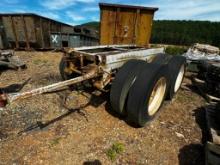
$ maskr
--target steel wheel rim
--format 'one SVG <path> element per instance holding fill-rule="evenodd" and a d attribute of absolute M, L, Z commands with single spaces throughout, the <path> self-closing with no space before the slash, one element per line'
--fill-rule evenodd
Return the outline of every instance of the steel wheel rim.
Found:
<path fill-rule="evenodd" d="M 185 69 L 184 65 L 182 65 L 179 72 L 175 82 L 174 91 L 174 93 L 176 93 L 180 87 L 184 76 Z"/>
<path fill-rule="evenodd" d="M 166 85 L 166 79 L 165 77 L 161 77 L 156 83 L 151 93 L 149 102 L 148 107 L 148 115 L 153 116 L 159 109 L 165 95 L 167 83 Z"/>

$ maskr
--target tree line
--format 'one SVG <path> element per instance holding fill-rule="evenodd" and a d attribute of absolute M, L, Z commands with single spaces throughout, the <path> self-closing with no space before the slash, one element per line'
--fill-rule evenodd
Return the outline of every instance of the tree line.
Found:
<path fill-rule="evenodd" d="M 174 21 L 162 20 L 160 21 L 154 21 L 152 30 L 151 43 L 161 43 L 165 44 L 184 45 L 190 45 L 194 43 L 205 43 L 213 45 L 220 47 L 220 22 L 199 21 Z"/>
<path fill-rule="evenodd" d="M 209 44 L 220 47 L 220 22 L 200 21 L 195 21 L 173 20 L 157 20 L 153 22 L 153 23 L 151 39 L 151 43 L 179 45 L 191 45 L 194 43 L 204 43 Z M 99 30 L 99 22 L 90 22 L 83 25 L 94 29 Z"/>

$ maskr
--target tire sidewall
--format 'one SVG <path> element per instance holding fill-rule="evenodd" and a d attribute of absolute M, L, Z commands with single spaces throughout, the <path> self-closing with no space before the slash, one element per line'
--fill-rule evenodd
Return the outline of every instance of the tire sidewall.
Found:
<path fill-rule="evenodd" d="M 182 56 L 176 56 L 172 58 L 168 64 L 169 78 L 170 81 L 169 86 L 169 90 L 167 94 L 167 98 L 170 99 L 172 99 L 177 92 L 179 91 L 180 87 L 175 92 L 175 87 L 176 81 L 180 71 L 181 67 L 184 66 L 184 72 L 183 77 L 181 81 L 181 85 L 182 83 L 185 75 L 186 69 L 186 58 Z"/>
<path fill-rule="evenodd" d="M 137 76 L 141 68 L 146 62 L 142 60 L 129 60 L 128 62 L 123 65 L 116 75 L 115 80 L 113 81 L 110 93 L 110 101 L 112 106 L 115 111 L 122 115 L 126 115 L 125 109 L 124 107 L 127 97 L 129 90 Z"/>
<path fill-rule="evenodd" d="M 127 105 L 127 108 L 129 112 L 128 119 L 129 120 L 134 122 L 140 126 L 144 126 L 147 122 L 152 120 L 158 113 L 163 101 L 162 102 L 158 110 L 154 115 L 150 116 L 148 113 L 148 107 L 149 99 L 150 97 L 155 84 L 160 77 L 162 76 L 166 78 L 166 90 L 163 99 L 164 100 L 167 91 L 168 83 L 167 68 L 168 70 L 167 65 L 151 64 L 147 64 L 143 71 L 138 75 L 137 79 L 131 88 L 129 93 Z"/>
<path fill-rule="evenodd" d="M 141 104 L 141 106 L 139 112 L 139 122 L 141 126 L 144 126 L 149 120 L 149 122 L 151 121 L 159 114 L 161 106 L 163 105 L 163 102 L 166 96 L 167 91 L 168 87 L 168 79 L 167 72 L 166 70 L 162 70 L 164 71 L 157 73 L 159 74 L 156 74 L 152 81 L 149 81 L 147 85 L 149 85 L 150 86 L 149 91 L 151 92 L 146 92 L 141 100 L 143 100 Z M 156 113 L 155 111 L 155 114 L 151 115 L 149 115 L 148 111 L 149 105 L 148 107 L 149 103 L 150 97 L 153 90 L 154 86 L 157 82 L 161 77 L 165 77 L 166 81 L 166 89 L 161 103 Z M 167 68 L 167 66 L 164 66 L 164 68 Z M 150 85 L 153 84 L 154 84 L 154 85 Z"/>

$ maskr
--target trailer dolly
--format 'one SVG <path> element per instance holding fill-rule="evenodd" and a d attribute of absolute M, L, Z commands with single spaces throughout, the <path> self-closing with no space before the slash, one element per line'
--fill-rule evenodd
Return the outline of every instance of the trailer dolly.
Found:
<path fill-rule="evenodd" d="M 170 58 L 165 58 L 166 56 L 163 48 L 150 48 L 138 47 L 134 45 L 109 45 L 107 46 L 96 46 L 65 49 L 64 54 L 59 67 L 61 75 L 64 81 L 53 84 L 28 91 L 19 93 L 9 93 L 11 94 L 4 93 L 0 95 L 0 107 L 3 107 L 16 101 L 45 93 L 57 91 L 72 85 L 86 81 L 99 90 L 105 90 L 106 85 L 111 85 L 110 94 L 110 100 L 113 110 L 120 114 L 128 117 L 131 121 L 140 126 L 144 126 L 146 122 L 152 120 L 157 114 L 165 98 L 172 99 L 173 96 L 179 89 L 183 79 L 185 71 L 185 57 L 181 56 Z"/>

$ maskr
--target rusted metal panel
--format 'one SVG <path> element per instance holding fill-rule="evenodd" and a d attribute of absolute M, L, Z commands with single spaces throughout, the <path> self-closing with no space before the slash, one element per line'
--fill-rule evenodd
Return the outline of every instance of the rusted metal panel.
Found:
<path fill-rule="evenodd" d="M 34 20 L 34 24 L 35 30 L 34 28 L 36 39 L 36 43 L 35 47 L 38 48 L 42 48 L 43 46 L 42 34 L 41 27 L 41 22 L 39 18 L 37 17 L 35 17 Z"/>
<path fill-rule="evenodd" d="M 114 40 L 115 44 L 136 44 L 132 41 L 134 40 L 135 22 L 136 11 L 131 11 L 127 9 L 120 9 L 117 13 L 117 18 L 116 22 L 115 33 Z"/>
<path fill-rule="evenodd" d="M 3 49 L 5 44 L 6 44 L 5 41 L 5 33 L 2 19 L 0 16 L 0 49 Z"/>
<path fill-rule="evenodd" d="M 115 31 L 116 18 L 116 14 L 115 9 L 108 8 L 103 6 L 103 8 L 101 10 L 101 21 L 100 28 L 101 26 L 100 31 L 100 44 L 103 45 L 115 44 L 113 40 L 114 39 Z"/>
<path fill-rule="evenodd" d="M 11 25 L 13 32 L 15 40 L 16 46 L 16 48 L 19 48 L 18 37 L 17 31 L 15 27 L 15 22 L 13 17 L 11 16 L 10 15 Z"/>
<path fill-rule="evenodd" d="M 24 25 L 23 24 L 22 17 L 18 15 L 19 16 L 12 16 L 13 22 L 14 22 L 14 26 L 16 26 L 15 29 L 17 34 L 18 40 L 18 41 L 23 42 L 25 42 L 26 41 L 25 36 Z"/>
<path fill-rule="evenodd" d="M 22 18 L 24 32 L 25 36 L 26 46 L 27 49 L 30 49 L 30 44 L 28 34 L 25 20 L 23 15 L 21 15 L 21 20 Z"/>
<path fill-rule="evenodd" d="M 78 54 L 90 56 L 97 56 L 101 64 L 102 63 L 106 69 L 110 69 L 109 68 L 113 69 L 117 68 L 121 66 L 127 61 L 131 59 L 138 59 L 145 60 L 149 59 L 156 54 L 160 53 L 164 53 L 164 48 L 160 48 L 150 49 L 141 47 L 137 47 L 134 45 L 100 45 L 102 46 L 83 47 L 71 49 L 70 48 L 69 52 L 75 52 Z"/>
<path fill-rule="evenodd" d="M 7 40 L 10 41 L 15 41 L 15 37 L 13 32 L 12 23 L 11 17 L 7 16 L 2 16 L 3 27 L 5 31 L 7 34 Z"/>
<path fill-rule="evenodd" d="M 73 27 L 63 26 L 61 28 L 61 32 L 64 33 L 71 33 L 69 34 L 73 33 Z"/>
<path fill-rule="evenodd" d="M 138 24 L 137 27 L 138 25 L 137 29 L 136 44 L 142 46 L 148 46 L 150 40 L 152 27 L 153 20 L 153 16 L 154 16 L 152 11 L 140 11 L 140 15 L 139 16 L 140 18 L 137 24 Z"/>
<path fill-rule="evenodd" d="M 58 23 L 53 21 L 51 21 L 51 32 L 60 32 L 60 27 Z"/>
<path fill-rule="evenodd" d="M 81 32 L 77 33 L 74 31 L 74 27 L 70 25 L 63 23 L 44 17 L 35 14 L 29 13 L 9 13 L 7 14 L 0 14 L 0 22 L 2 22 L 2 27 L 5 32 L 4 34 L 0 33 L 4 43 L 3 45 L 4 49 L 11 48 L 38 48 L 53 49 L 55 45 L 51 44 L 51 36 L 54 34 L 58 35 L 61 40 L 59 45 L 56 45 L 56 48 L 60 48 L 64 47 L 71 46 L 97 45 L 98 41 L 97 34 L 93 31 L 86 28 L 82 27 Z M 79 36 L 78 45 L 75 40 L 70 36 Z M 74 44 L 71 43 L 75 42 Z"/>
<path fill-rule="evenodd" d="M 24 16 L 25 24 L 27 30 L 27 34 L 29 42 L 31 43 L 35 43 L 36 41 L 36 37 L 35 30 L 34 21 L 33 17 L 29 16 Z"/>
<path fill-rule="evenodd" d="M 121 44 L 134 44 L 139 46 L 143 46 L 147 47 L 149 43 L 150 39 L 152 23 L 154 12 L 159 9 L 157 8 L 153 8 L 138 6 L 119 5 L 113 4 L 100 3 L 101 15 L 100 38 L 100 44 L 102 45 Z"/>
<path fill-rule="evenodd" d="M 3 21 L 3 28 L 5 32 L 5 41 L 6 43 L 4 48 L 30 48 L 31 43 L 37 42 L 35 37 L 33 20 L 32 18 L 25 15 L 3 15 L 1 17 Z"/>
<path fill-rule="evenodd" d="M 49 32 L 50 34 L 50 29 L 48 28 L 51 28 L 47 25 L 49 25 L 49 21 L 45 19 L 41 19 L 42 23 L 42 32 L 44 44 L 44 48 L 50 48 L 50 37 Z"/>
<path fill-rule="evenodd" d="M 3 43 L 2 35 L 0 33 L 0 49 L 3 49 L 4 46 Z"/>

